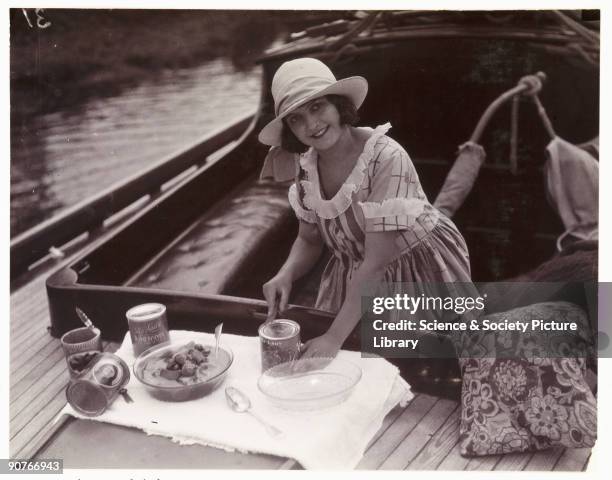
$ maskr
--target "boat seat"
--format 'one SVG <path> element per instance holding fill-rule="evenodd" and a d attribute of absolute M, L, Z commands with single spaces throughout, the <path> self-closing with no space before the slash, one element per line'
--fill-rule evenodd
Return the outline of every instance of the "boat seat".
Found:
<path fill-rule="evenodd" d="M 278 236 L 284 237 L 295 221 L 287 196 L 288 185 L 250 179 L 236 188 L 204 214 L 133 277 L 128 284 L 135 286 L 214 294 L 224 293 L 235 282 L 240 282 L 244 275 L 248 275 L 249 267 L 263 251 L 270 251 L 278 242 Z"/>

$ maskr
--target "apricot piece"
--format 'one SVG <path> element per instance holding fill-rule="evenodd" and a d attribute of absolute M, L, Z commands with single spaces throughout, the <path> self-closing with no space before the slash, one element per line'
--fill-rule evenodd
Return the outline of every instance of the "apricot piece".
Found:
<path fill-rule="evenodd" d="M 196 367 L 193 363 L 187 362 L 183 365 L 183 366 L 181 370 L 181 375 L 189 377 L 194 375 L 195 373 Z"/>
<path fill-rule="evenodd" d="M 173 358 L 174 362 L 181 366 L 185 363 L 186 359 L 186 358 L 185 354 L 181 353 L 177 353 Z"/>
<path fill-rule="evenodd" d="M 199 351 L 195 350 L 191 355 L 194 362 L 199 365 L 200 364 L 203 362 L 204 362 L 205 358 L 203 354 Z"/>

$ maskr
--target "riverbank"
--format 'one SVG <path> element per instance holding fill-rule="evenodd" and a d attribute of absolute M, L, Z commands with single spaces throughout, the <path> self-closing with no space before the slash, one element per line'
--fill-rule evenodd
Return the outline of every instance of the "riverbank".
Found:
<path fill-rule="evenodd" d="M 14 126 L 32 115 L 57 111 L 80 105 L 92 98 L 115 95 L 125 88 L 136 85 L 167 70 L 192 67 L 219 57 L 230 58 L 236 70 L 250 69 L 255 59 L 275 40 L 302 23 L 312 21 L 314 12 L 191 10 L 107 10 L 47 9 L 40 13 L 40 27 L 34 9 L 27 9 L 27 19 L 22 9 L 10 9 L 10 42 L 11 115 Z M 319 17 L 329 16 L 329 12 L 320 12 Z"/>
<path fill-rule="evenodd" d="M 291 32 L 344 15 L 340 12 L 237 11 L 48 9 L 38 13 L 33 9 L 12 9 L 10 13 L 11 157 L 11 237 L 22 232 L 118 180 L 132 174 L 147 165 L 194 142 L 203 134 L 256 107 L 260 96 L 259 69 L 253 69 L 255 60 L 276 40 L 281 40 Z"/>
<path fill-rule="evenodd" d="M 77 108 L 31 117 L 14 134 L 11 146 L 11 234 L 15 235 L 54 215 L 63 209 L 95 194 L 101 190 L 196 142 L 205 134 L 256 108 L 259 100 L 261 85 L 260 68 L 238 73 L 227 58 L 219 58 L 195 67 L 169 70 L 153 80 L 145 80 L 133 88 L 126 88 L 118 95 L 90 101 Z"/>

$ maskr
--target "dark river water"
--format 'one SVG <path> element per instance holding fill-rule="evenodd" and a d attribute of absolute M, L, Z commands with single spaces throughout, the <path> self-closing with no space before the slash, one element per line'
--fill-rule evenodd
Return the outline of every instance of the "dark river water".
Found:
<path fill-rule="evenodd" d="M 68 207 L 137 172 L 151 163 L 193 144 L 207 133 L 254 109 L 258 103 L 260 91 L 260 71 L 236 72 L 228 60 L 216 60 L 199 67 L 169 72 L 153 83 L 146 83 L 114 97 L 91 101 L 78 109 L 39 116 L 33 119 L 29 129 L 31 133 L 24 137 L 13 132 L 11 136 L 11 173 L 10 194 L 11 238 Z"/>

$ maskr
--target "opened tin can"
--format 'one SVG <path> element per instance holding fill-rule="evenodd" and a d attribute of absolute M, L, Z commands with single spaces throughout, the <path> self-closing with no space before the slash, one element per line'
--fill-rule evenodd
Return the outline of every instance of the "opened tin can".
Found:
<path fill-rule="evenodd" d="M 281 363 L 292 361 L 299 356 L 301 346 L 300 337 L 300 325 L 294 321 L 286 319 L 277 319 L 261 325 L 258 330 L 260 339 L 262 366 L 262 373 L 270 368 Z"/>
<path fill-rule="evenodd" d="M 148 303 L 133 307 L 126 312 L 126 317 L 128 322 L 134 353 L 137 356 L 144 351 L 151 347 L 161 343 L 169 341 L 169 336 L 166 313 L 166 308 L 163 304 L 155 303 Z"/>
<path fill-rule="evenodd" d="M 71 380 L 66 390 L 66 397 L 71 406 L 80 413 L 87 416 L 97 416 L 102 414 L 111 404 L 119 394 L 123 394 L 127 401 L 131 401 L 125 388 L 130 379 L 129 366 L 119 357 L 110 353 L 99 353 L 79 376 Z"/>

